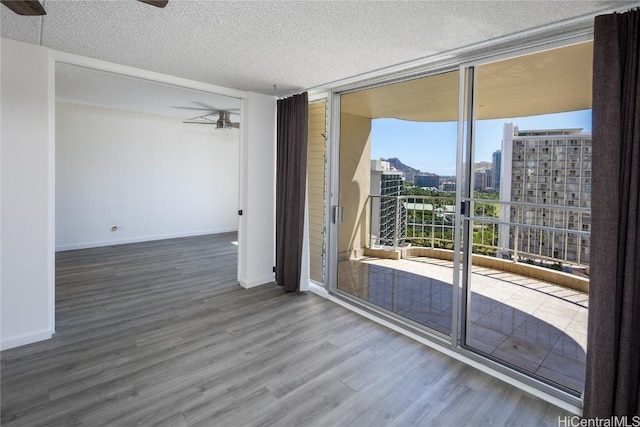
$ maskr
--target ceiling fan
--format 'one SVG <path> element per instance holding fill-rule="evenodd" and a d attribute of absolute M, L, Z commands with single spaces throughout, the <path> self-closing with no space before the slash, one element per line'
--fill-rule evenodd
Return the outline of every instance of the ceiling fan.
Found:
<path fill-rule="evenodd" d="M 0 0 L 1 3 L 18 15 L 29 16 L 37 16 L 46 15 L 46 12 L 39 0 Z M 169 0 L 138 0 L 138 1 L 158 7 L 163 9 L 167 4 Z"/>
<path fill-rule="evenodd" d="M 203 124 L 216 125 L 216 129 L 222 129 L 239 128 L 239 122 L 232 122 L 230 119 L 230 112 L 222 110 L 220 111 L 213 111 L 207 114 L 195 117 L 183 122 L 189 124 Z M 218 118 L 219 119 L 215 120 L 209 117 L 218 113 Z"/>

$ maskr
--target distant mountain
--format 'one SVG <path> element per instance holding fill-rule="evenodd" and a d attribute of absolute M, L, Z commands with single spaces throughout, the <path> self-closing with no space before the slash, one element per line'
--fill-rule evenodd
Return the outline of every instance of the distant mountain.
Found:
<path fill-rule="evenodd" d="M 407 172 L 415 174 L 423 173 L 421 171 L 412 167 L 408 166 L 404 164 L 397 158 L 392 158 L 390 159 L 386 159 L 389 163 L 391 167 L 395 168 L 396 170 L 401 171 L 407 173 Z"/>

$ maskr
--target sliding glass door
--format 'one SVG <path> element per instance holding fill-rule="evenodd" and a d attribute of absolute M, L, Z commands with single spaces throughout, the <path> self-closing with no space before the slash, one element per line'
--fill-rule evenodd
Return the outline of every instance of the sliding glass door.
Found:
<path fill-rule="evenodd" d="M 573 399 L 583 391 L 588 298 L 591 161 L 591 42 L 577 44 L 461 65 L 453 70 L 342 93 L 334 98 L 333 126 L 340 132 L 332 147 L 332 193 L 330 203 L 331 292 L 413 331 L 418 331 L 455 351 L 513 377 Z"/>
<path fill-rule="evenodd" d="M 338 226 L 338 250 L 337 289 L 357 299 L 367 306 L 391 315 L 404 322 L 445 335 L 451 335 L 453 267 L 452 257 L 455 208 L 457 127 L 457 111 L 459 79 L 457 70 L 341 95 L 340 101 L 339 204 L 337 208 Z"/>
<path fill-rule="evenodd" d="M 473 178 L 463 198 L 471 206 L 462 221 L 469 238 L 463 247 L 472 261 L 464 264 L 466 300 L 464 347 L 574 394 L 581 393 L 584 386 L 588 293 L 591 162 L 591 42 L 473 66 L 474 79 L 468 83 L 474 94 L 470 108 L 474 115 L 473 139 L 468 142 L 472 160 L 466 171 Z"/>

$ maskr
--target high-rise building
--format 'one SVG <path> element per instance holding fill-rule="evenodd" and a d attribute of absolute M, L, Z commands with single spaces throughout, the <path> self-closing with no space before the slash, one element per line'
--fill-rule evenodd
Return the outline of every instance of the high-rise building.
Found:
<path fill-rule="evenodd" d="M 482 170 L 476 170 L 474 173 L 474 180 L 473 182 L 474 190 L 485 190 L 487 187 L 487 176 L 486 172 L 483 168 Z"/>
<path fill-rule="evenodd" d="M 383 246 L 392 246 L 396 243 L 395 238 L 400 238 L 405 235 L 406 229 L 406 222 L 404 212 L 405 206 L 399 202 L 396 196 L 401 196 L 404 188 L 404 176 L 402 171 L 391 170 L 388 161 L 371 160 L 371 167 L 370 191 L 371 199 L 371 235 L 375 237 L 375 244 Z M 397 218 L 399 220 L 397 234 L 395 228 Z"/>
<path fill-rule="evenodd" d="M 424 187 L 428 188 L 432 187 L 439 190 L 440 182 L 440 176 L 436 174 L 428 173 L 417 175 L 414 176 L 414 182 L 417 187 Z"/>
<path fill-rule="evenodd" d="M 452 192 L 456 191 L 456 184 L 455 180 L 451 181 L 447 181 L 443 182 L 441 186 L 441 190 L 447 192 Z"/>
<path fill-rule="evenodd" d="M 583 232 L 590 231 L 591 183 L 591 134 L 578 129 L 531 130 L 522 131 L 511 123 L 505 123 L 501 163 L 500 200 L 524 203 L 528 205 L 500 205 L 500 222 L 520 225 L 501 224 L 499 232 L 499 247 L 515 249 L 522 254 L 532 254 L 582 264 L 588 264 L 590 239 Z M 553 209 L 554 206 L 571 207 L 576 209 Z"/>
<path fill-rule="evenodd" d="M 496 192 L 500 192 L 501 168 L 501 158 L 502 160 L 501 150 L 498 150 L 493 153 L 492 157 L 492 161 L 493 179 L 491 185 Z"/>
<path fill-rule="evenodd" d="M 494 187 L 494 173 L 493 169 L 485 169 L 485 173 L 487 182 L 486 189 L 493 189 Z"/>

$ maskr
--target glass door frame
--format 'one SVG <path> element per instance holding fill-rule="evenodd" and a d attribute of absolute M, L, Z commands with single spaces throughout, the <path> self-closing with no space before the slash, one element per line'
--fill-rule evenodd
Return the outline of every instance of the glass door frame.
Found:
<path fill-rule="evenodd" d="M 328 153 L 329 157 L 327 164 L 327 183 L 328 197 L 326 206 L 327 256 L 325 275 L 326 290 L 338 298 L 347 301 L 351 304 L 382 317 L 386 320 L 442 346 L 453 349 L 454 337 L 457 332 L 457 323 L 453 319 L 457 318 L 458 306 L 455 297 L 455 288 L 460 275 L 454 273 L 458 270 L 454 267 L 452 297 L 451 335 L 447 335 L 441 332 L 426 326 L 418 326 L 390 315 L 372 304 L 359 301 L 338 288 L 338 245 L 339 237 L 338 232 L 343 213 L 339 198 L 340 158 L 341 96 L 364 90 L 452 72 L 459 72 L 458 64 L 430 68 L 428 71 L 422 70 L 418 73 L 411 73 L 358 86 L 354 86 L 344 90 L 331 92 L 327 98 L 331 100 L 328 104 L 330 129 L 335 131 L 330 132 Z M 455 233 L 459 229 L 455 221 Z M 458 162 L 458 153 L 455 160 Z"/>
<path fill-rule="evenodd" d="M 593 39 L 593 26 L 586 29 L 575 33 L 553 36 L 513 48 L 512 46 L 500 51 L 468 58 L 455 57 L 447 66 L 440 64 L 409 73 L 379 79 L 333 91 L 328 94 L 329 136 L 327 171 L 327 197 L 325 221 L 327 232 L 325 274 L 325 287 L 330 295 L 355 306 L 355 302 L 341 296 L 337 288 L 338 254 L 338 228 L 341 212 L 339 201 L 340 110 L 341 96 L 352 92 L 455 70 L 459 70 L 458 133 L 456 167 L 456 206 L 465 208 L 465 213 L 455 215 L 454 258 L 451 337 L 447 337 L 424 328 L 419 335 L 444 350 L 455 358 L 484 371 L 519 388 L 569 410 L 582 407 L 582 396 L 578 397 L 474 351 L 464 343 L 470 303 L 469 280 L 471 272 L 471 238 L 473 215 L 467 216 L 468 212 L 473 213 L 473 161 L 474 135 L 476 125 L 474 96 L 475 68 L 481 65 L 589 41 Z M 407 328 L 407 332 L 416 333 L 413 329 Z"/>
<path fill-rule="evenodd" d="M 484 365 L 535 390 L 540 391 L 559 400 L 579 407 L 583 407 L 583 393 L 577 396 L 511 367 L 485 356 L 464 343 L 468 325 L 471 293 L 470 287 L 472 246 L 471 240 L 474 215 L 474 175 L 473 170 L 475 142 L 476 115 L 475 90 L 477 81 L 476 68 L 483 65 L 560 48 L 593 40 L 593 32 L 552 41 L 461 63 L 460 68 L 459 133 L 458 182 L 464 182 L 464 188 L 457 192 L 457 202 L 459 207 L 465 206 L 464 214 L 456 216 L 457 222 L 456 227 L 462 233 L 462 239 L 457 239 L 455 243 L 460 246 L 454 255 L 459 257 L 459 263 L 453 268 L 458 268 L 456 278 L 460 277 L 459 287 L 454 285 L 454 302 L 458 291 L 457 306 L 460 310 L 458 322 L 458 339 L 452 343 L 452 349 L 468 358 Z M 466 116 L 471 119 L 465 121 Z M 469 178 L 465 180 L 464 174 Z"/>

